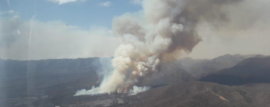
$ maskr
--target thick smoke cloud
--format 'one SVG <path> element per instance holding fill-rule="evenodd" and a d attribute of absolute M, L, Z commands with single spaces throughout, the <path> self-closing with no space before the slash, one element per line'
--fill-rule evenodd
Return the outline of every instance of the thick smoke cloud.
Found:
<path fill-rule="evenodd" d="M 226 17 L 226 20 L 220 21 L 219 23 L 214 21 L 209 20 L 205 21 L 201 21 L 197 27 L 197 31 L 203 40 L 194 48 L 192 53 L 187 56 L 194 58 L 204 58 L 202 59 L 208 58 L 210 59 L 216 57 L 226 54 L 257 54 L 270 55 L 270 50 L 268 49 L 270 46 L 270 16 L 269 12 L 270 8 L 270 0 L 241 0 L 240 2 L 229 5 L 223 6 L 222 10 Z"/>
<path fill-rule="evenodd" d="M 143 11 L 141 16 L 137 17 L 135 16 L 139 14 L 125 14 L 114 19 L 113 24 L 113 29 L 114 33 L 122 38 L 122 43 L 115 52 L 114 58 L 112 62 L 114 69 L 112 75 L 107 78 L 105 78 L 99 87 L 94 89 L 101 93 L 107 93 L 118 92 L 125 93 L 129 91 L 129 89 L 143 78 L 151 74 L 159 71 L 160 63 L 163 61 L 174 60 L 180 57 L 181 53 L 189 53 L 201 40 L 201 39 L 197 32 L 198 25 L 202 22 L 208 22 L 211 26 L 221 27 L 225 25 L 229 20 L 225 11 L 226 6 L 236 4 L 240 2 L 239 0 L 235 1 L 229 0 L 162 0 L 145 0 L 143 3 Z"/>
<path fill-rule="evenodd" d="M 129 13 L 115 18 L 113 22 L 113 29 L 114 33 L 122 38 L 122 43 L 115 52 L 115 55 L 112 64 L 114 68 L 112 75 L 107 78 L 105 78 L 99 87 L 94 89 L 99 93 L 108 93 L 117 92 L 126 93 L 135 85 L 139 82 L 141 78 L 145 78 L 152 73 L 155 73 L 159 71 L 161 62 L 164 62 L 170 60 L 174 60 L 178 58 L 183 54 L 190 53 L 197 44 L 204 38 L 201 34 L 208 34 L 204 31 L 212 32 L 218 35 L 223 33 L 228 34 L 237 34 L 237 32 L 245 30 L 251 27 L 257 20 L 263 18 L 257 18 L 252 15 L 258 16 L 255 11 L 255 14 L 247 15 L 247 13 L 241 10 L 249 10 L 245 7 L 252 4 L 252 0 L 144 0 L 142 3 L 143 9 L 142 13 L 137 13 L 133 14 Z M 260 3 L 267 1 L 260 0 Z M 206 28 L 210 30 L 205 30 Z"/>

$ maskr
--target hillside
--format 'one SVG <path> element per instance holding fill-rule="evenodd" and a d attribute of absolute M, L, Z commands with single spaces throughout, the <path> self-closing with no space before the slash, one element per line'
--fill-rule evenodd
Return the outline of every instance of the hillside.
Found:
<path fill-rule="evenodd" d="M 59 90 L 58 85 L 70 84 L 69 87 L 74 87 L 75 89 L 73 91 L 77 90 L 77 88 L 85 87 L 86 88 L 96 84 L 98 80 L 98 76 L 97 76 L 96 72 L 100 70 L 102 65 L 100 65 L 98 58 L 89 58 L 87 59 L 66 59 L 48 60 L 26 61 L 4 60 L 0 61 L 3 63 L 1 69 L 1 74 L 3 74 L 1 80 L 6 85 L 1 85 L 0 90 L 3 92 L 0 96 L 1 99 L 5 96 L 2 94 L 5 93 L 6 98 L 11 98 L 31 96 L 41 96 L 50 94 L 51 90 Z M 62 88 L 62 92 L 70 88 Z M 76 87 L 75 86 L 80 84 L 80 86 Z"/>
<path fill-rule="evenodd" d="M 101 82 L 101 75 L 103 71 L 110 71 L 107 66 L 111 64 L 102 62 L 103 59 L 108 62 L 112 60 L 109 58 L 86 58 L 84 59 L 59 59 L 43 60 L 27 61 L 5 60 L 0 60 L 0 69 L 4 69 L 0 71 L 1 75 L 1 82 L 0 89 L 3 93 L 0 93 L 0 98 L 5 98 L 3 97 L 11 98 L 31 96 L 58 95 L 62 96 L 65 95 L 71 95 L 66 93 L 77 91 L 79 89 L 89 89 L 94 85 L 98 85 L 98 82 Z M 200 77 L 204 77 L 204 75 L 211 74 L 218 70 L 235 65 L 235 63 L 240 61 L 246 58 L 248 56 L 234 55 L 226 55 L 210 60 L 199 60 L 195 59 L 187 58 L 182 59 L 176 62 L 171 62 L 163 63 L 158 73 L 154 73 L 147 78 L 145 78 L 136 85 L 143 86 L 157 86 L 169 84 L 176 84 L 189 81 L 194 81 Z M 96 74 L 98 71 L 100 74 Z"/>
<path fill-rule="evenodd" d="M 177 84 L 190 81 L 195 81 L 196 79 L 191 75 L 184 70 L 180 68 L 173 62 L 169 62 L 171 63 L 162 64 L 160 71 L 152 74 L 146 78 L 143 78 L 138 85 L 141 86 L 158 86 L 172 84 Z"/>
<path fill-rule="evenodd" d="M 186 83 L 178 84 L 174 85 L 170 85 L 153 89 L 144 93 L 133 96 L 130 97 L 130 101 L 131 100 L 139 102 L 131 105 L 134 107 L 189 107 L 269 107 L 270 102 L 266 101 L 270 98 L 269 90 L 270 86 L 269 84 L 259 84 L 251 86 L 244 86 L 234 87 L 221 85 L 213 83 L 199 82 L 190 82 Z"/>
<path fill-rule="evenodd" d="M 231 55 L 227 54 L 213 59 L 199 59 L 185 58 L 181 59 L 178 61 L 176 62 L 179 64 L 180 68 L 184 69 L 186 71 L 191 74 L 191 75 L 197 79 L 199 79 L 208 75 L 211 74 L 215 73 L 215 72 L 223 69 L 232 67 L 239 63 L 240 62 L 250 57 L 254 57 L 256 55 Z"/>
<path fill-rule="evenodd" d="M 234 67 L 225 69 L 217 72 L 217 73 L 209 75 L 201 79 L 201 81 L 215 82 L 218 83 L 228 85 L 240 85 L 252 83 L 270 83 L 270 57 L 256 57 L 254 58 L 250 58 L 243 61 L 239 63 L 235 66 Z"/>
<path fill-rule="evenodd" d="M 150 86 L 153 88 L 141 94 L 133 96 L 129 96 L 126 94 L 120 94 L 114 93 L 110 95 L 106 94 L 94 96 L 73 96 L 77 90 L 84 89 L 90 89 L 93 85 L 97 86 L 100 82 L 100 76 L 104 71 L 108 71 L 107 65 L 99 58 L 75 59 L 40 60 L 36 61 L 26 61 L 0 60 L 0 66 L 2 79 L 0 86 L 0 107 L 27 107 L 31 106 L 38 107 L 52 107 L 56 106 L 67 107 L 102 107 L 106 106 L 115 107 L 163 107 L 167 106 L 174 107 L 256 107 L 269 107 L 270 104 L 268 100 L 270 97 L 269 88 L 270 90 L 270 85 L 265 83 L 270 83 L 269 76 L 270 78 L 270 57 L 253 57 L 241 61 L 244 57 L 240 55 L 233 56 L 229 55 L 226 55 L 212 60 L 197 60 L 188 58 L 180 60 L 181 63 L 177 62 L 166 62 L 161 64 L 160 71 L 155 73 L 143 79 L 136 85 L 141 86 Z M 207 81 L 205 82 L 198 82 L 190 73 L 191 71 L 184 70 L 197 69 L 192 73 L 198 72 L 201 76 L 209 73 L 211 74 L 201 79 L 201 81 Z M 222 67 L 234 66 L 218 71 L 213 71 L 211 70 L 224 68 Z M 104 61 L 111 61 L 111 59 L 109 58 Z M 238 86 L 227 86 L 229 85 L 240 85 Z M 203 75 L 204 69 L 206 73 Z M 239 63 L 233 64 L 239 61 Z"/>
<path fill-rule="evenodd" d="M 171 85 L 164 86 L 152 89 L 134 96 L 129 96 L 125 94 L 108 94 L 92 96 L 79 96 L 73 97 L 73 96 L 58 98 L 51 98 L 40 100 L 33 101 L 32 103 L 34 106 L 45 107 L 44 105 L 67 107 L 102 107 L 106 106 L 113 107 L 269 107 L 270 103 L 269 101 L 270 95 L 269 89 L 270 85 L 268 84 L 259 84 L 239 86 L 229 86 L 212 83 L 193 81 L 195 82 L 189 82 Z"/>

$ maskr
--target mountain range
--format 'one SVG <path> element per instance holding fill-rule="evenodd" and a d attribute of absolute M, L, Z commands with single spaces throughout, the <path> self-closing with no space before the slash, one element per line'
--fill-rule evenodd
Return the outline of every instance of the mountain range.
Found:
<path fill-rule="evenodd" d="M 253 57 L 255 58 L 250 58 L 243 61 L 239 63 L 235 66 L 231 68 L 224 69 L 216 72 L 217 73 L 212 74 L 200 79 L 201 81 L 214 82 L 221 84 L 230 85 L 240 85 L 254 83 L 270 83 L 270 57 L 262 57 L 264 58 L 257 57 Z"/>
<path fill-rule="evenodd" d="M 27 61 L 5 60 L 0 60 L 0 69 L 1 79 L 0 90 L 0 107 L 53 107 L 57 106 L 66 107 L 101 107 L 105 106 L 118 107 L 162 107 L 166 106 L 175 107 L 257 107 L 269 107 L 270 104 L 268 100 L 270 97 L 269 88 L 270 78 L 270 57 L 259 55 L 225 55 L 212 59 L 201 59 L 183 58 L 173 62 L 162 63 L 160 71 L 151 75 L 147 78 L 143 78 L 136 86 L 150 86 L 153 88 L 141 94 L 131 96 L 124 94 L 120 94 L 114 93 L 110 95 L 105 94 L 94 96 L 73 96 L 77 90 L 84 89 L 89 89 L 93 86 L 97 86 L 101 83 L 103 72 L 111 70 L 110 65 L 111 58 L 58 59 Z"/>

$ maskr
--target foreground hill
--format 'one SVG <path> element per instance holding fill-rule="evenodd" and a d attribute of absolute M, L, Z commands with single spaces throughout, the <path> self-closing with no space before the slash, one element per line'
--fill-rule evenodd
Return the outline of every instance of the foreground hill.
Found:
<path fill-rule="evenodd" d="M 192 81 L 194 82 L 189 82 L 171 85 L 162 86 L 160 87 L 154 88 L 138 95 L 130 96 L 126 94 L 108 94 L 92 96 L 70 96 L 59 98 L 51 98 L 35 100 L 31 100 L 33 101 L 27 104 L 35 107 L 48 107 L 52 106 L 69 107 L 122 107 L 269 107 L 270 103 L 269 101 L 270 95 L 269 88 L 270 90 L 270 84 L 255 84 L 240 86 L 230 86 L 204 82 Z M 27 107 L 25 106 L 19 106 L 22 107 Z"/>
<path fill-rule="evenodd" d="M 270 98 L 270 93 L 268 89 L 270 89 L 270 84 L 259 84 L 251 86 L 244 86 L 234 87 L 221 85 L 213 83 L 197 82 L 189 82 L 181 84 L 174 85 L 170 85 L 153 89 L 144 93 L 140 94 L 136 96 L 132 96 L 129 100 L 137 101 L 138 103 L 131 104 L 134 107 L 269 107 L 270 102 L 266 101 Z"/>
<path fill-rule="evenodd" d="M 226 69 L 219 71 L 215 74 L 212 74 L 205 77 L 200 80 L 203 81 L 214 82 L 227 85 L 240 85 L 252 83 L 270 83 L 270 57 L 256 57 L 254 58 L 250 58 L 243 61 L 239 63 L 235 66 L 231 68 Z"/>

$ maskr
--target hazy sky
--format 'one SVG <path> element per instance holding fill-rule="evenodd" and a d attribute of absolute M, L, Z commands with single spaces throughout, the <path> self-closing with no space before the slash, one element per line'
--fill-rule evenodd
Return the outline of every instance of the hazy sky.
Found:
<path fill-rule="evenodd" d="M 133 2 L 126 0 L 110 0 L 112 1 L 104 0 L 60 0 L 61 1 L 73 1 L 75 2 L 70 2 L 59 5 L 59 0 L 4 0 L 0 0 L 1 2 L 1 11 L 6 11 L 13 10 L 16 12 L 20 13 L 21 18 L 24 20 L 29 20 L 34 15 L 36 15 L 35 19 L 39 20 L 40 21 L 62 21 L 66 23 L 74 26 L 78 26 L 85 29 L 89 29 L 91 25 L 92 26 L 100 26 L 104 27 L 111 28 L 111 24 L 113 16 L 118 16 L 124 13 L 129 12 L 135 12 L 141 9 L 141 7 L 142 6 L 133 4 Z M 134 0 L 137 1 L 139 0 Z"/>
<path fill-rule="evenodd" d="M 30 59 L 44 59 L 67 58 L 90 57 L 104 57 L 113 56 L 115 50 L 121 41 L 120 39 L 113 34 L 112 27 L 112 22 L 114 17 L 127 13 L 140 12 L 142 9 L 141 0 L 59 0 L 0 0 L 0 54 L 2 59 L 19 59 L 23 60 Z M 228 32 L 224 31 L 214 32 L 206 24 L 201 26 L 198 31 L 198 34 L 202 37 L 202 41 L 197 45 L 189 56 L 195 58 L 212 58 L 226 54 L 261 54 L 270 55 L 270 33 L 269 8 L 270 2 L 266 0 L 258 0 L 258 4 L 254 3 L 250 3 L 248 8 L 242 7 L 243 11 L 248 11 L 240 16 L 246 15 L 247 18 L 251 16 L 246 14 L 260 13 L 259 17 L 263 17 L 261 21 L 257 21 L 252 26 L 244 30 L 237 32 Z"/>

